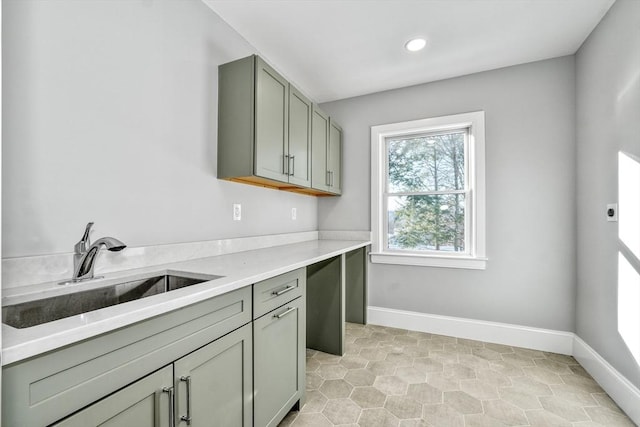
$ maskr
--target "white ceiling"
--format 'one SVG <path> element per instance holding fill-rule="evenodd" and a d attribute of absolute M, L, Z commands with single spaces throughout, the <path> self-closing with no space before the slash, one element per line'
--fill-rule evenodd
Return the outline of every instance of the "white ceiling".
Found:
<path fill-rule="evenodd" d="M 615 0 L 203 0 L 224 20 L 252 44 L 265 59 L 316 102 L 324 102 L 459 76 L 492 69 L 572 54 L 576 51 L 611 6 Z M 417 53 L 409 53 L 403 48 L 405 41 L 416 36 L 428 38 L 427 48 Z"/>

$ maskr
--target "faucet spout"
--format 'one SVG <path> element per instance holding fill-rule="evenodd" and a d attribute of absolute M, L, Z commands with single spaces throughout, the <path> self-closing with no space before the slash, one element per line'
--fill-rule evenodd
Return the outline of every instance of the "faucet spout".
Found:
<path fill-rule="evenodd" d="M 71 282 L 77 282 L 94 279 L 94 273 L 95 263 L 100 250 L 103 246 L 110 251 L 121 251 L 127 246 L 121 241 L 112 237 L 102 237 L 91 245 L 89 239 L 89 233 L 93 223 L 88 223 L 82 238 L 75 246 L 74 263 L 74 273 Z"/>
<path fill-rule="evenodd" d="M 111 237 L 104 237 L 97 240 L 92 246 L 100 245 L 104 245 L 107 250 L 116 252 L 122 250 L 126 248 L 126 244 L 115 238 Z"/>

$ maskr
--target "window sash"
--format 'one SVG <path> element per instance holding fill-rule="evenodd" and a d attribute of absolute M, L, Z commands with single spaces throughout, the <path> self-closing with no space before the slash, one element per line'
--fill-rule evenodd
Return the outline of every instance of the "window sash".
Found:
<path fill-rule="evenodd" d="M 402 132 L 387 134 L 384 138 L 384 191 L 389 192 L 390 185 L 389 172 L 389 141 L 396 139 L 404 139 L 427 138 L 446 135 L 463 134 L 464 138 L 463 144 L 464 166 L 464 190 L 468 190 L 470 186 L 469 147 L 469 143 L 471 131 L 471 126 L 467 125 L 450 128 L 445 130 L 440 130 L 424 132 L 406 133 Z M 458 190 L 448 189 L 443 191 L 460 191 Z"/>
<path fill-rule="evenodd" d="M 419 132 L 412 134 L 399 133 L 386 135 L 384 142 L 384 189 L 382 193 L 382 212 L 384 216 L 382 227 L 382 248 L 383 252 L 410 254 L 439 255 L 445 255 L 453 257 L 468 257 L 474 255 L 472 221 L 474 213 L 472 200 L 473 196 L 470 180 L 471 167 L 469 162 L 470 132 L 470 125 L 458 128 L 428 132 Z M 464 229 L 464 239 L 465 251 L 456 252 L 424 249 L 425 250 L 395 249 L 389 247 L 389 240 L 388 201 L 390 197 L 399 196 L 411 196 L 415 195 L 423 196 L 448 195 L 451 194 L 465 194 Z M 389 150 L 388 146 L 389 140 L 400 138 L 406 139 L 423 137 L 427 138 L 441 135 L 464 134 L 463 152 L 464 156 L 464 190 L 420 191 L 389 192 Z"/>
<path fill-rule="evenodd" d="M 383 228 L 382 243 L 384 252 L 424 254 L 432 254 L 445 255 L 455 257 L 463 257 L 474 256 L 472 224 L 472 217 L 471 212 L 473 204 L 472 199 L 474 193 L 470 190 L 466 191 L 461 190 L 447 193 L 440 192 L 432 195 L 465 194 L 464 235 L 464 240 L 465 250 L 457 252 L 425 249 L 423 250 L 401 249 L 396 249 L 389 247 L 389 242 L 388 199 L 397 195 L 392 193 L 385 193 L 383 196 L 382 205 L 385 219 L 382 224 Z M 433 194 L 405 194 L 400 195 L 431 195 Z"/>

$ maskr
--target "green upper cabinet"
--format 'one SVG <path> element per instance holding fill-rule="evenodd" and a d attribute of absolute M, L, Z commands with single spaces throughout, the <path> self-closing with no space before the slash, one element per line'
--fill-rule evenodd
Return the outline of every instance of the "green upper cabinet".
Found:
<path fill-rule="evenodd" d="M 338 195 L 341 194 L 341 169 L 342 129 L 327 115 L 321 110 L 314 105 L 312 115 L 312 188 L 324 192 Z"/>
<path fill-rule="evenodd" d="M 340 195 L 339 174 L 339 167 L 334 167 L 329 171 L 328 167 L 340 159 L 340 148 L 331 150 L 331 137 L 329 117 L 320 113 L 324 118 L 322 147 L 312 147 L 312 138 L 317 139 L 318 130 L 312 102 L 258 56 L 254 55 L 219 66 L 218 93 L 218 138 L 217 177 L 222 179 L 313 195 Z M 329 185 L 332 179 L 335 185 Z"/>
<path fill-rule="evenodd" d="M 289 175 L 289 182 L 298 185 L 305 187 L 311 187 L 311 123 L 312 103 L 294 87 L 290 85 L 289 97 L 288 146 L 287 171 Z"/>
<path fill-rule="evenodd" d="M 219 66 L 218 109 L 218 178 L 281 189 L 302 192 L 311 186 L 311 118 L 312 102 L 259 57 L 255 55 Z"/>
<path fill-rule="evenodd" d="M 329 125 L 329 138 L 327 160 L 327 167 L 329 174 L 329 192 L 336 194 L 341 194 L 342 189 L 341 180 L 342 139 L 342 128 L 330 118 Z"/>
<path fill-rule="evenodd" d="M 312 116 L 312 188 L 322 191 L 329 191 L 329 176 L 327 166 L 327 157 L 329 126 L 329 117 L 321 110 L 314 105 Z"/>
<path fill-rule="evenodd" d="M 255 175 L 283 182 L 288 182 L 287 164 L 288 156 L 288 132 L 289 86 L 287 81 L 259 58 L 255 57 L 255 155 L 254 159 L 255 167 Z"/>

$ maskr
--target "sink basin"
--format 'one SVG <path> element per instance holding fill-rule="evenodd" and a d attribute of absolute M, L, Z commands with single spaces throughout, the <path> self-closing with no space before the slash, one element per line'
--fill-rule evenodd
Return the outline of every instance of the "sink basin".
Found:
<path fill-rule="evenodd" d="M 13 327 L 21 329 L 84 313 L 135 300 L 167 292 L 223 277 L 211 275 L 203 276 L 199 278 L 187 277 L 174 274 L 163 274 L 119 283 L 90 290 L 82 291 L 6 306 L 2 308 L 2 322 Z"/>

